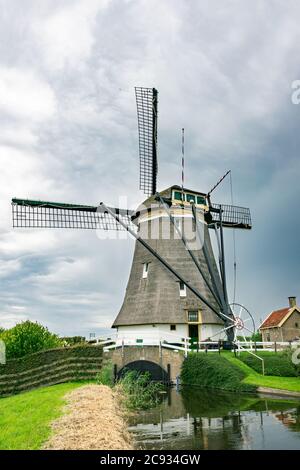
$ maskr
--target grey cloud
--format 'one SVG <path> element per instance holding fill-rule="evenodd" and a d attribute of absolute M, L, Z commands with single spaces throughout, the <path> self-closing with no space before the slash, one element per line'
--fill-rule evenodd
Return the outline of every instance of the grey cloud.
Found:
<path fill-rule="evenodd" d="M 238 300 L 247 305 L 258 319 L 273 308 L 285 305 L 288 294 L 300 295 L 298 270 L 299 210 L 299 146 L 298 127 L 300 107 L 290 104 L 291 82 L 299 77 L 298 55 L 300 6 L 294 1 L 253 1 L 246 9 L 243 1 L 224 2 L 148 1 L 38 1 L 31 0 L 22 9 L 17 1 L 1 1 L 0 56 L 0 78 L 13 77 L 15 81 L 10 96 L 20 89 L 19 103 L 0 102 L 1 135 L 0 140 L 1 173 L 0 178 L 1 216 L 0 221 L 1 299 L 0 324 L 8 325 L 27 317 L 44 322 L 54 330 L 65 334 L 99 332 L 110 326 L 121 304 L 129 271 L 134 241 L 99 240 L 94 233 L 53 231 L 13 232 L 11 228 L 9 201 L 12 196 L 95 204 L 103 200 L 117 206 L 120 195 L 128 195 L 128 205 L 132 208 L 144 198 L 138 190 L 138 149 L 134 94 L 134 85 L 156 86 L 159 90 L 159 189 L 180 182 L 180 129 L 186 128 L 186 185 L 207 191 L 227 169 L 232 168 L 235 203 L 251 207 L 254 224 L 252 233 L 236 233 L 238 261 Z M 229 284 L 232 292 L 232 233 L 227 232 L 226 238 Z M 214 194 L 217 202 L 230 202 L 229 180 Z M 26 99 L 21 113 L 23 82 Z"/>

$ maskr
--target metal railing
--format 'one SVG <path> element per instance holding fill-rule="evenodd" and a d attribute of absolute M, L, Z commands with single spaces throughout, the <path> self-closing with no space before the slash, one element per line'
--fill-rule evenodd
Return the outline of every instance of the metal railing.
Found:
<path fill-rule="evenodd" d="M 103 345 L 105 352 L 114 349 L 122 348 L 130 346 L 140 347 L 145 346 L 156 346 L 162 348 L 171 349 L 177 351 L 183 351 L 186 356 L 190 352 L 220 352 L 223 348 L 223 341 L 202 341 L 196 342 L 190 337 L 184 336 L 174 333 L 160 331 L 154 332 L 142 331 L 138 332 L 133 330 L 122 333 L 115 333 L 105 338 L 99 338 L 94 341 L 97 345 Z M 236 341 L 234 349 L 239 355 L 241 351 L 251 353 L 256 356 L 256 351 L 261 351 L 276 352 L 289 347 L 299 346 L 299 342 L 255 342 L 250 340 L 248 341 Z"/>

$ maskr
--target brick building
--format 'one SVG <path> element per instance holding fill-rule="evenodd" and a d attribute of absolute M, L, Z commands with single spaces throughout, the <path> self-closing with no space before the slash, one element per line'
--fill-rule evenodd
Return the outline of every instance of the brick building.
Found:
<path fill-rule="evenodd" d="M 296 297 L 289 297 L 289 305 L 288 307 L 273 311 L 269 314 L 262 324 L 259 329 L 262 335 L 262 341 L 291 341 L 295 340 L 300 339 L 300 307 L 296 303 Z"/>

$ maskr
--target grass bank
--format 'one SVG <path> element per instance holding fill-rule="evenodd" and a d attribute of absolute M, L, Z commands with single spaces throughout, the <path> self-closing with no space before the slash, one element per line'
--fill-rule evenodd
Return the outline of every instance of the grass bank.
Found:
<path fill-rule="evenodd" d="M 292 353 L 290 350 L 286 350 L 283 352 L 279 352 L 277 353 L 273 352 L 257 351 L 256 355 L 263 359 L 265 375 L 271 376 L 292 377 L 300 377 L 300 370 L 299 366 L 293 363 L 292 358 Z M 252 354 L 250 354 L 247 352 L 243 352 L 238 355 L 238 358 L 251 368 L 260 374 L 262 373 L 262 361 Z"/>
<path fill-rule="evenodd" d="M 184 361 L 182 366 L 181 377 L 182 384 L 187 385 L 195 385 L 203 387 L 238 392 L 256 392 L 256 385 L 244 382 L 246 375 L 244 371 L 235 364 L 227 360 L 227 358 L 214 353 L 213 354 L 191 353 Z"/>
<path fill-rule="evenodd" d="M 51 432 L 51 422 L 59 417 L 66 402 L 64 398 L 65 394 L 83 385 L 81 381 L 56 385 L 27 392 L 18 395 L 0 399 L 0 450 L 13 450 L 20 449 L 24 450 L 35 449 L 39 449 L 43 443 L 47 440 Z"/>
<path fill-rule="evenodd" d="M 254 392 L 260 387 L 270 388 L 275 389 L 292 392 L 300 392 L 300 377 L 286 376 L 262 375 L 232 353 L 228 351 L 223 351 L 220 355 L 216 353 L 210 353 L 206 354 L 194 353 L 189 354 L 183 364 L 181 376 L 182 383 L 186 385 L 195 385 L 208 388 L 239 392 Z M 285 364 L 278 372 L 282 373 L 286 368 Z"/>
<path fill-rule="evenodd" d="M 293 377 L 271 376 L 266 375 L 264 376 L 253 369 L 243 362 L 231 352 L 222 352 L 221 357 L 228 360 L 231 364 L 237 367 L 244 373 L 243 384 L 250 385 L 258 387 L 268 387 L 276 389 L 291 391 L 296 392 L 300 392 L 300 377 Z"/>

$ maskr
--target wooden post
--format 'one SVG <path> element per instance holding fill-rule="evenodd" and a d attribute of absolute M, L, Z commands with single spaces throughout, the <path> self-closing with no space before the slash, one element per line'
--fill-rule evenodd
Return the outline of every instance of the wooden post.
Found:
<path fill-rule="evenodd" d="M 205 348 L 205 352 L 207 355 L 208 351 L 208 347 L 206 343 Z"/>
<path fill-rule="evenodd" d="M 219 339 L 218 344 L 218 350 L 220 356 L 221 353 L 221 343 Z"/>
<path fill-rule="evenodd" d="M 171 383 L 171 364 L 168 363 L 167 366 L 168 384 L 169 386 Z"/>
<path fill-rule="evenodd" d="M 277 353 L 277 343 L 275 340 L 274 345 L 275 353 Z"/>

